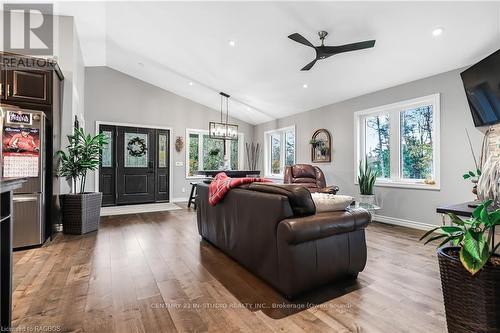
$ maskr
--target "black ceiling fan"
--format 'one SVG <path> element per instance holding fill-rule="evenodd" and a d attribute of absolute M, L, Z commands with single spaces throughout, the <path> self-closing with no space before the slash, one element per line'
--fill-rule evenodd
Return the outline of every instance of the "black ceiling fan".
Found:
<path fill-rule="evenodd" d="M 290 35 L 287 37 L 293 40 L 304 45 L 314 48 L 316 52 L 316 58 L 301 69 L 303 71 L 310 70 L 316 62 L 317 60 L 324 59 L 336 54 L 369 48 L 374 47 L 375 43 L 375 40 L 371 40 L 349 44 L 342 45 L 338 46 L 324 46 L 324 40 L 327 36 L 328 32 L 324 31 L 320 31 L 318 34 L 321 41 L 321 46 L 315 46 L 300 34 L 296 33 Z"/>

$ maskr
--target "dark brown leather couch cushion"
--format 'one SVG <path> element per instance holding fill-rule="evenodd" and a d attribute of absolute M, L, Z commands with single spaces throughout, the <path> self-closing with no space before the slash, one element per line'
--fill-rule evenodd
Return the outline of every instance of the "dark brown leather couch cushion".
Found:
<path fill-rule="evenodd" d="M 281 222 L 278 227 L 278 231 L 289 244 L 295 244 L 318 239 L 342 233 L 345 233 L 365 228 L 371 221 L 371 214 L 367 211 L 363 209 L 353 209 L 345 211 L 329 212 L 320 213 L 310 216 L 297 218 L 295 217 L 287 219 Z"/>
<path fill-rule="evenodd" d="M 295 216 L 304 216 L 311 215 L 315 214 L 316 210 L 315 206 L 310 193 L 305 187 L 296 185 L 275 184 L 257 183 L 252 183 L 249 187 L 250 191 L 251 190 L 268 193 L 283 195 L 287 197 L 289 201 L 291 207 Z"/>

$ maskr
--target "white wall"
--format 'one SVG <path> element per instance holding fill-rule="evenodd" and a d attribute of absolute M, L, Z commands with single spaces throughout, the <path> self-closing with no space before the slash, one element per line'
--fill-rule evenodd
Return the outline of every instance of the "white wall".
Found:
<path fill-rule="evenodd" d="M 462 70 L 456 70 L 394 87 L 352 99 L 256 126 L 254 130 L 254 140 L 263 142 L 264 131 L 296 124 L 297 163 L 310 163 L 310 147 L 308 143 L 314 131 L 320 128 L 327 128 L 332 135 L 333 147 L 332 163 L 317 164 L 325 173 L 328 184 L 336 184 L 340 186 L 340 193 L 357 196 L 360 192 L 354 182 L 354 112 L 361 110 L 436 93 L 441 93 L 441 190 L 437 191 L 376 187 L 376 195 L 383 208 L 377 214 L 395 219 L 411 221 L 426 224 L 440 224 L 441 218 L 434 212 L 437 206 L 448 203 L 457 203 L 472 200 L 471 185 L 462 179 L 461 175 L 474 166 L 464 128 L 468 128 L 474 146 L 478 153 L 483 134 L 474 127 L 459 74 Z"/>
<path fill-rule="evenodd" d="M 61 135 L 60 139 L 62 149 L 68 144 L 67 135 L 73 134 L 73 122 L 76 114 L 78 116 L 82 125 L 84 124 L 84 97 L 85 75 L 85 68 L 81 51 L 80 42 L 76 30 L 73 17 L 65 16 L 56 16 L 54 22 L 56 36 L 55 41 L 54 52 L 64 77 L 61 110 Z M 70 185 L 63 179 L 60 183 L 60 193 L 68 193 L 70 190 Z"/>
<path fill-rule="evenodd" d="M 207 107 L 107 67 L 87 67 L 85 75 L 85 111 L 86 131 L 95 133 L 96 121 L 102 121 L 154 126 L 173 128 L 173 145 L 177 136 L 182 136 L 186 145 L 185 128 L 202 129 L 208 129 L 208 122 L 219 120 L 220 113 Z M 188 198 L 190 188 L 189 181 L 185 176 L 185 148 L 179 153 L 173 150 L 173 177 L 171 184 L 173 191 L 171 199 L 176 200 Z M 239 131 L 243 133 L 245 142 L 252 141 L 253 125 L 234 119 L 230 119 L 239 125 Z M 90 175 L 88 180 L 87 191 L 96 189 L 94 177 Z M 175 162 L 182 162 L 183 166 L 175 166 Z"/>

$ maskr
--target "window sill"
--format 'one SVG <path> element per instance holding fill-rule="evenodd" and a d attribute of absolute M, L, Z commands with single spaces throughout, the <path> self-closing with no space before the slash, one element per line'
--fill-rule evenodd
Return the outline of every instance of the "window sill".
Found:
<path fill-rule="evenodd" d="M 379 181 L 378 181 L 377 181 L 374 186 L 377 187 L 386 187 L 393 188 L 410 189 L 425 190 L 434 191 L 440 191 L 440 186 L 441 185 L 437 184 L 432 185 L 423 183 L 399 182 Z M 359 183 L 355 181 L 355 185 L 359 185 Z"/>
<path fill-rule="evenodd" d="M 202 180 L 207 178 L 206 176 L 200 175 L 198 176 L 186 176 L 185 179 L 188 180 Z"/>

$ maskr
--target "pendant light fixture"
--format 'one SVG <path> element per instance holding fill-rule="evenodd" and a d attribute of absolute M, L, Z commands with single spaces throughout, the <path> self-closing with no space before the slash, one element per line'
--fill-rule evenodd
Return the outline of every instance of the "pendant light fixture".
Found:
<path fill-rule="evenodd" d="M 229 114 L 228 101 L 231 96 L 223 92 L 220 92 L 221 100 L 221 110 L 220 108 L 221 115 L 220 122 L 209 122 L 209 137 L 214 139 L 233 140 L 238 140 L 238 125 L 228 123 L 228 112 Z M 223 113 L 224 99 L 226 106 L 226 116 L 224 121 L 223 117 Z"/>

